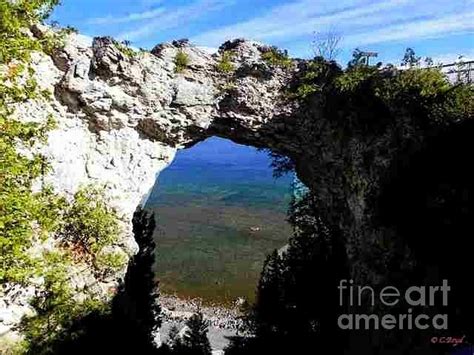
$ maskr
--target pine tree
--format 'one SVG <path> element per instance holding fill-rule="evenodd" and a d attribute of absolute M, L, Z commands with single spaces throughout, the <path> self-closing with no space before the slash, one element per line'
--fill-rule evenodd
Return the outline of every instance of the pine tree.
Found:
<path fill-rule="evenodd" d="M 170 354 L 180 354 L 186 352 L 184 348 L 183 342 L 179 334 L 179 330 L 177 326 L 173 325 L 170 329 L 168 336 L 168 339 L 165 345 L 169 351 Z M 160 350 L 162 350 L 161 347 Z"/>
<path fill-rule="evenodd" d="M 157 285 L 153 270 L 153 266 L 155 259 L 155 243 L 153 237 L 156 225 L 154 215 L 147 212 L 140 208 L 135 213 L 132 222 L 135 239 L 139 247 L 139 251 L 132 259 L 128 268 L 123 285 L 114 300 L 112 308 L 112 313 L 117 322 L 123 323 L 136 338 L 136 343 L 143 347 L 152 349 L 154 345 L 154 333 L 161 325 L 161 321 L 160 317 L 161 309 L 157 301 Z"/>
<path fill-rule="evenodd" d="M 78 321 L 70 329 L 71 334 L 79 334 L 78 337 L 70 337 L 57 345 L 54 354 L 64 355 L 89 354 L 131 354 L 152 355 L 164 353 L 155 348 L 153 336 L 155 331 L 161 324 L 159 316 L 161 307 L 157 304 L 156 283 L 154 279 L 153 267 L 155 256 L 155 244 L 153 238 L 155 223 L 153 215 L 140 209 L 134 214 L 133 223 L 133 231 L 140 250 L 131 260 L 123 283 L 113 300 L 110 313 L 93 313 Z"/>
<path fill-rule="evenodd" d="M 326 226 L 320 217 L 316 198 L 310 193 L 300 199 L 293 201 L 290 210 L 289 219 L 294 228 L 294 233 L 285 252 L 281 253 L 274 251 L 266 260 L 257 289 L 257 299 L 249 319 L 249 330 L 254 336 L 246 339 L 233 339 L 230 346 L 227 350 L 229 354 L 259 354 L 264 353 L 275 354 L 297 352 L 309 353 L 308 351 L 324 348 L 335 337 L 342 338 L 335 327 L 338 312 L 337 281 L 345 277 L 345 251 L 334 234 Z M 343 340 L 336 345 L 343 344 Z"/>
<path fill-rule="evenodd" d="M 212 351 L 209 340 L 207 336 L 208 330 L 208 325 L 203 316 L 202 312 L 199 311 L 187 320 L 186 325 L 189 328 L 184 335 L 183 340 L 183 344 L 186 351 L 185 353 L 191 355 L 211 355 Z"/>
<path fill-rule="evenodd" d="M 252 321 L 255 333 L 264 336 L 277 332 L 281 328 L 279 322 L 280 318 L 275 317 L 277 314 L 281 315 L 283 308 L 282 300 L 283 284 L 283 266 L 281 257 L 276 250 L 268 256 L 265 262 L 257 288 L 257 300 L 253 312 Z"/>

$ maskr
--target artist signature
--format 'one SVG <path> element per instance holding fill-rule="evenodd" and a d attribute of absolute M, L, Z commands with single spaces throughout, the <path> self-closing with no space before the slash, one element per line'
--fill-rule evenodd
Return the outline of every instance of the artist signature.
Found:
<path fill-rule="evenodd" d="M 457 346 L 461 344 L 466 344 L 466 336 L 459 337 L 451 336 L 435 336 L 431 338 L 431 343 L 434 344 L 446 344 L 450 345 Z"/>

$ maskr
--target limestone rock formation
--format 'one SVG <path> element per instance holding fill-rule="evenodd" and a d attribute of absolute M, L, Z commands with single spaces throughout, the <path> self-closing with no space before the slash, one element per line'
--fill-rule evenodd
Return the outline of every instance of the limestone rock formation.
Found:
<path fill-rule="evenodd" d="M 54 94 L 49 102 L 32 101 L 17 108 L 18 114 L 24 121 L 45 122 L 52 115 L 58 126 L 49 133 L 48 143 L 40 149 L 52 166 L 51 173 L 41 183 L 51 184 L 57 192 L 71 197 L 81 186 L 91 184 L 105 186 L 110 205 L 117 210 L 123 222 L 124 231 L 118 246 L 130 256 L 138 250 L 131 231 L 131 218 L 138 205 L 144 203 L 160 172 L 170 164 L 177 150 L 214 134 L 261 146 L 268 146 L 260 137 L 259 128 L 286 109 L 279 93 L 291 76 L 288 71 L 268 66 L 259 56 L 266 47 L 259 44 L 240 40 L 227 44 L 234 53 L 235 72 L 227 74 L 219 73 L 216 68 L 220 54 L 211 55 L 182 41 L 157 46 L 150 52 L 137 52 L 126 48 L 109 37 L 95 38 L 91 44 L 80 35 L 72 34 L 67 37 L 65 46 L 49 56 L 38 52 L 34 57 L 35 74 L 40 87 Z M 29 313 L 28 300 L 32 293 L 30 289 L 3 295 L 0 305 L 0 335 L 9 333 L 25 313 Z M 106 294 L 113 284 L 96 281 L 86 272 L 75 277 L 77 286 L 98 283 L 102 293 Z M 181 50 L 189 59 L 189 64 L 182 73 L 176 73 L 175 56 Z M 33 29 L 34 35 L 40 37 L 50 29 L 39 26 Z M 270 76 L 264 78 L 258 73 L 263 70 Z M 241 68 L 257 68 L 244 72 Z"/>

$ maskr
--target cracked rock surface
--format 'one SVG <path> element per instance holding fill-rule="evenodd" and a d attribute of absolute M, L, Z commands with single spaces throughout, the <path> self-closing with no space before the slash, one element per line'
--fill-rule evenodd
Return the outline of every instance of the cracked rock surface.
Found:
<path fill-rule="evenodd" d="M 171 163 L 177 150 L 193 144 L 212 135 L 219 135 L 242 143 L 260 146 L 272 146 L 271 142 L 262 140 L 260 128 L 274 118 L 288 113 L 290 109 L 281 99 L 280 93 L 292 76 L 291 71 L 268 66 L 260 57 L 265 48 L 261 44 L 239 40 L 226 43 L 217 54 L 211 55 L 183 41 L 158 45 L 150 52 L 129 52 L 108 37 L 96 38 L 90 44 L 82 35 L 70 34 L 63 48 L 57 50 L 50 56 L 40 53 L 34 55 L 34 66 L 39 86 L 53 94 L 49 102 L 28 102 L 17 109 L 19 117 L 26 121 L 45 122 L 52 115 L 58 126 L 49 133 L 48 143 L 41 149 L 51 163 L 52 169 L 44 182 L 52 185 L 56 191 L 70 197 L 83 185 L 94 184 L 105 186 L 109 202 L 118 212 L 123 222 L 124 232 L 120 239 L 120 247 L 130 256 L 138 250 L 131 231 L 131 218 L 137 206 L 144 203 L 160 172 Z M 27 301 L 33 291 L 2 294 L 0 305 L 0 336 L 11 333 L 12 329 L 29 310 Z M 217 67 L 224 50 L 233 52 L 232 60 L 235 70 L 231 73 L 220 73 Z M 175 56 L 180 51 L 186 54 L 189 63 L 182 72 L 176 73 Z M 78 287 L 84 283 L 93 284 L 92 277 L 85 272 L 75 277 Z M 37 27 L 33 30 L 34 36 L 41 36 L 48 28 Z M 99 287 L 106 294 L 110 284 Z"/>

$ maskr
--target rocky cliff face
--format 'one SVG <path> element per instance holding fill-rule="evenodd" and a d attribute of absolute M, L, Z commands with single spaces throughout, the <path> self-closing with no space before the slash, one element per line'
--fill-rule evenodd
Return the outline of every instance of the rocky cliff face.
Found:
<path fill-rule="evenodd" d="M 36 66 L 38 80 L 43 87 L 54 92 L 54 100 L 44 107 L 26 107 L 24 116 L 38 121 L 51 112 L 60 126 L 50 134 L 45 152 L 53 165 L 53 171 L 47 179 L 58 191 L 73 192 L 83 183 L 102 183 L 106 185 L 115 206 L 127 219 L 153 186 L 157 174 L 170 163 L 176 150 L 215 134 L 241 142 L 266 147 L 277 144 L 259 130 L 276 117 L 291 114 L 291 107 L 281 100 L 281 92 L 291 77 L 291 71 L 269 66 L 260 57 L 269 47 L 241 40 L 227 44 L 220 51 L 232 50 L 235 73 L 219 74 L 217 66 L 221 54 L 211 55 L 184 42 L 174 42 L 157 46 L 150 52 L 138 52 L 131 54 L 109 38 L 95 38 L 91 47 L 81 42 L 77 36 L 72 35 L 63 49 L 56 51 L 52 57 L 38 56 Z M 189 59 L 189 63 L 182 73 L 176 73 L 175 56 L 182 51 Z"/>
<path fill-rule="evenodd" d="M 244 143 L 265 147 L 273 146 L 273 140 L 262 135 L 260 128 L 276 117 L 292 111 L 281 99 L 280 92 L 291 77 L 291 71 L 269 66 L 260 56 L 270 48 L 256 43 L 240 41 L 224 44 L 220 53 L 211 55 L 182 41 L 159 45 L 150 52 L 133 52 L 109 38 L 95 38 L 91 44 L 81 36 L 73 34 L 66 39 L 66 45 L 49 56 L 39 53 L 34 56 L 36 75 L 40 87 L 54 94 L 50 102 L 30 102 L 18 108 L 19 117 L 27 121 L 44 122 L 52 115 L 58 127 L 50 132 L 47 144 L 42 149 L 52 166 L 52 171 L 41 183 L 51 184 L 57 192 L 70 196 L 82 186 L 90 184 L 105 186 L 110 203 L 118 212 L 124 225 L 120 246 L 129 256 L 138 251 L 131 230 L 131 218 L 138 205 L 144 203 L 159 173 L 171 163 L 177 150 L 216 134 Z M 4 296 L 0 308 L 0 335 L 8 333 L 28 310 L 28 299 L 34 290 Z M 220 73 L 217 67 L 223 51 L 232 51 L 232 66 L 236 69 L 229 73 Z M 181 73 L 177 73 L 175 59 L 178 52 L 183 52 L 188 59 L 188 64 Z M 32 32 L 39 38 L 49 29 L 38 27 Z M 79 283 L 94 283 L 87 274 Z M 110 283 L 100 287 L 104 293 L 111 287 Z"/>

